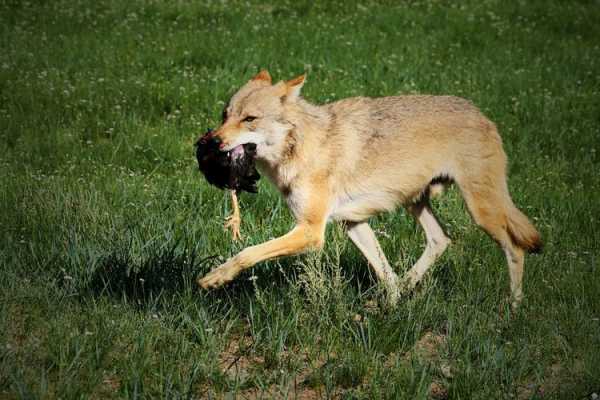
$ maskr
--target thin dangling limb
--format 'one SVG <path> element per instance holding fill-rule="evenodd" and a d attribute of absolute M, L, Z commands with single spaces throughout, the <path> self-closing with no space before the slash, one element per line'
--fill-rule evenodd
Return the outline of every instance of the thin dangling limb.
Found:
<path fill-rule="evenodd" d="M 231 229 L 232 237 L 233 240 L 236 241 L 241 239 L 240 227 L 241 223 L 241 217 L 237 195 L 236 190 L 231 190 L 232 211 L 231 215 L 227 217 L 224 226 L 224 230 Z"/>

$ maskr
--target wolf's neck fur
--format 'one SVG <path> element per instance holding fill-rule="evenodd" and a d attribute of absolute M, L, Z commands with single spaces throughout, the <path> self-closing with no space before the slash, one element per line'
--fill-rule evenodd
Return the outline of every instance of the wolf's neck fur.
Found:
<path fill-rule="evenodd" d="M 271 153 L 268 159 L 259 160 L 259 168 L 267 174 L 276 185 L 281 188 L 286 187 L 305 169 L 303 164 L 308 164 L 312 162 L 311 157 L 319 157 L 319 144 L 323 139 L 331 121 L 330 112 L 323 106 L 314 105 L 300 98 L 296 102 L 287 106 L 284 115 L 285 122 L 291 126 L 284 139 L 277 145 L 277 149 Z M 297 157 L 298 153 L 305 157 Z"/>
<path fill-rule="evenodd" d="M 294 154 L 302 149 L 302 153 L 308 155 L 318 152 L 318 145 L 321 141 L 329 127 L 331 120 L 331 116 L 328 110 L 324 107 L 311 104 L 303 99 L 299 98 L 296 102 L 288 106 L 285 117 L 293 127 L 288 134 L 287 147 L 281 155 L 283 157 L 278 161 L 282 163 L 295 159 Z"/>
<path fill-rule="evenodd" d="M 296 102 L 288 106 L 285 115 L 286 118 L 293 127 L 289 134 L 293 146 L 310 146 L 320 141 L 320 140 L 329 127 L 331 120 L 331 116 L 328 110 L 324 107 L 311 104 L 300 97 Z M 290 157 L 294 152 L 289 152 Z M 280 162 L 286 162 L 283 158 Z"/>
<path fill-rule="evenodd" d="M 328 127 L 331 116 L 329 111 L 323 106 L 315 105 L 308 102 L 301 98 L 299 98 L 296 103 L 290 106 L 290 114 L 292 122 L 298 126 L 301 125 L 307 125 L 311 129 L 315 129 L 324 130 Z"/>

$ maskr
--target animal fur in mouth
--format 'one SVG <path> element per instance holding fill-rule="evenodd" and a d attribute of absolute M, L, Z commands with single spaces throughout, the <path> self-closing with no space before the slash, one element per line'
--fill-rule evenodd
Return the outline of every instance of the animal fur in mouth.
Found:
<path fill-rule="evenodd" d="M 219 149 L 219 142 L 214 136 L 210 129 L 196 142 L 196 155 L 200 171 L 202 172 L 209 183 L 221 189 L 229 189 L 237 192 L 246 191 L 252 193 L 257 193 L 257 181 L 261 178 L 255 166 L 256 152 L 256 144 L 250 143 L 240 145 L 229 151 L 224 152 Z"/>

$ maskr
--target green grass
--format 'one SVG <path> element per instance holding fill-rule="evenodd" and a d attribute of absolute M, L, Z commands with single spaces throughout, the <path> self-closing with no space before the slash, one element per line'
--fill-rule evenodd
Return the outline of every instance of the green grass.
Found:
<path fill-rule="evenodd" d="M 30 2 L 0 0 L 0 390 L 0 398 L 163 398 L 276 397 L 515 399 L 540 398 L 583 399 L 600 390 L 600 231 L 600 158 L 600 9 L 597 2 L 545 0 L 522 2 L 482 1 L 320 2 L 287 0 L 270 5 L 253 2 L 68 1 Z M 499 126 L 509 158 L 510 186 L 514 201 L 535 221 L 545 240 L 545 253 L 526 258 L 524 305 L 514 314 L 508 304 L 508 275 L 501 250 L 472 223 L 456 189 L 433 204 L 454 242 L 419 288 L 393 311 L 379 308 L 380 291 L 365 262 L 337 225 L 329 227 L 324 252 L 262 263 L 224 289 L 207 293 L 196 289 L 195 279 L 244 247 L 285 233 L 294 222 L 279 196 L 263 179 L 258 196 L 242 196 L 244 243 L 231 243 L 221 224 L 229 209 L 227 194 L 208 186 L 196 170 L 192 142 L 205 128 L 217 126 L 224 101 L 260 68 L 268 68 L 277 81 L 308 71 L 304 95 L 316 104 L 355 95 L 379 96 L 406 93 L 454 94 L 471 99 Z M 390 260 L 401 273 L 418 258 L 425 242 L 421 230 L 401 209 L 371 221 Z"/>

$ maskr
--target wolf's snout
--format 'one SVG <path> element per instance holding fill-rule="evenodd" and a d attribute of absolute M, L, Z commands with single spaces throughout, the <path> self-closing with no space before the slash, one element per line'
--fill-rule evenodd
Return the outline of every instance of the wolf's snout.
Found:
<path fill-rule="evenodd" d="M 211 140 L 215 146 L 216 146 L 222 151 L 227 147 L 227 143 L 220 137 L 220 131 L 218 130 L 212 135 Z"/>

